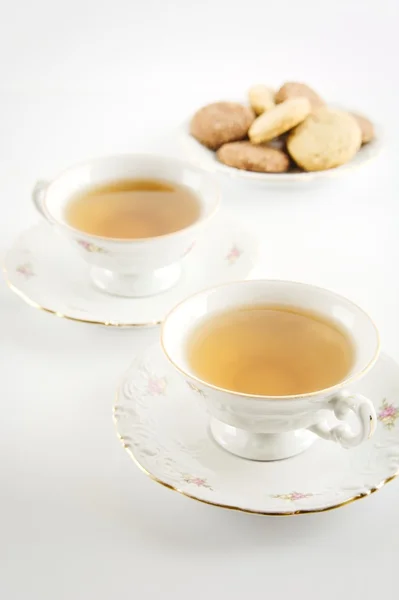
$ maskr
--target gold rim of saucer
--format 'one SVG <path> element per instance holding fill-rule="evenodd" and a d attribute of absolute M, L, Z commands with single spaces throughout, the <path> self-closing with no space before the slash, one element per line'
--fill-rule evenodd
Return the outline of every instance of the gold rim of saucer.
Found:
<path fill-rule="evenodd" d="M 116 394 L 112 411 L 113 420 L 117 436 L 127 453 L 139 469 L 152 480 L 157 483 L 168 489 L 178 493 L 188 498 L 199 502 L 205 504 L 233 511 L 264 516 L 281 517 L 302 515 L 328 512 L 340 508 L 367 497 L 377 492 L 387 484 L 395 479 L 399 476 L 399 471 L 383 480 L 377 485 L 346 500 L 337 504 L 321 508 L 311 509 L 302 509 L 291 511 L 271 512 L 248 509 L 237 506 L 218 503 L 199 498 L 167 483 L 158 478 L 146 469 L 136 458 L 130 445 L 119 432 L 117 427 L 116 406 L 119 401 L 119 389 Z"/>
<path fill-rule="evenodd" d="M 111 328 L 143 328 L 157 326 L 161 324 L 162 320 L 156 320 L 144 323 L 123 323 L 108 321 L 102 321 L 90 320 L 77 317 L 73 317 L 43 306 L 33 300 L 12 283 L 10 282 L 6 268 L 3 265 L 3 272 L 6 283 L 10 290 L 14 293 L 30 306 L 45 312 L 67 320 L 93 325 L 103 326 Z"/>

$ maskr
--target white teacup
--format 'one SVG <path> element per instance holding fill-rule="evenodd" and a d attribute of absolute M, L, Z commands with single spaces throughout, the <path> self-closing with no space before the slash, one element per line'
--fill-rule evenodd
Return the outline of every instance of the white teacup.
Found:
<path fill-rule="evenodd" d="M 275 460 L 290 457 L 307 449 L 317 437 L 336 442 L 344 448 L 351 448 L 360 444 L 373 435 L 376 422 L 376 415 L 372 402 L 363 396 L 345 391 L 348 385 L 362 378 L 377 360 L 379 352 L 379 337 L 377 329 L 370 318 L 364 311 L 348 300 L 328 290 L 305 284 L 283 281 L 254 280 L 227 284 L 201 292 L 185 300 L 170 312 L 162 327 L 161 342 L 165 355 L 185 380 L 192 391 L 204 399 L 211 415 L 210 427 L 213 437 L 223 448 L 241 457 L 257 460 Z M 205 319 L 235 307 L 269 303 L 275 305 L 287 305 L 313 311 L 335 322 L 348 333 L 353 342 L 355 353 L 354 365 L 346 378 L 330 388 L 306 394 L 273 397 L 244 394 L 219 388 L 198 378 L 192 370 L 187 357 L 187 342 L 191 332 Z M 337 419 L 342 422 L 330 424 Z"/>
<path fill-rule="evenodd" d="M 181 260 L 190 251 L 202 229 L 216 213 L 220 202 L 218 189 L 212 177 L 205 173 L 180 161 L 171 158 L 148 155 L 133 154 L 107 157 L 92 160 L 69 168 L 51 182 L 38 182 L 33 192 L 33 200 L 40 212 L 57 230 L 68 238 L 73 246 L 91 267 L 90 275 L 94 284 L 102 290 L 114 295 L 136 297 L 152 295 L 172 287 L 178 280 L 181 274 Z M 65 209 L 71 197 L 85 189 L 115 180 L 128 178 L 161 179 L 185 185 L 195 192 L 200 202 L 200 217 L 195 223 L 176 232 L 157 237 L 131 240 L 106 238 L 87 234 L 72 227 L 65 221 Z"/>

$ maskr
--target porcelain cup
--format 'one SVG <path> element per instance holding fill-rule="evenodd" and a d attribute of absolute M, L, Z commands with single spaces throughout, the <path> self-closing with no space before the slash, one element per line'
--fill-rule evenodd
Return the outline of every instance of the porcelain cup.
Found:
<path fill-rule="evenodd" d="M 182 258 L 190 251 L 196 240 L 216 213 L 220 202 L 219 191 L 213 178 L 204 172 L 172 158 L 150 155 L 132 154 L 110 156 L 89 161 L 70 168 L 50 182 L 38 181 L 33 192 L 33 200 L 40 213 L 62 234 L 68 239 L 73 247 L 90 266 L 90 276 L 94 284 L 100 289 L 113 295 L 132 297 L 142 297 L 156 294 L 173 286 L 180 279 Z M 70 226 L 65 220 L 65 210 L 68 203 L 73 196 L 87 188 L 104 184 L 110 181 L 129 178 L 162 179 L 185 185 L 195 192 L 199 200 L 201 210 L 199 219 L 191 225 L 179 231 L 157 237 L 138 239 L 116 239 L 89 235 Z"/>
<path fill-rule="evenodd" d="M 376 423 L 376 415 L 372 402 L 367 398 L 349 390 L 351 384 L 361 379 L 375 365 L 379 352 L 379 335 L 374 323 L 364 311 L 349 300 L 325 289 L 305 284 L 286 281 L 253 280 L 228 284 L 203 291 L 185 300 L 171 311 L 164 322 L 161 334 L 161 343 L 165 356 L 185 380 L 190 390 L 201 397 L 206 404 L 210 415 L 210 431 L 218 444 L 235 455 L 254 460 L 274 460 L 287 458 L 306 450 L 318 437 L 334 442 L 344 448 L 352 448 L 364 442 L 373 435 Z M 187 343 L 191 332 L 205 320 L 227 310 L 239 307 L 260 304 L 286 305 L 313 311 L 335 322 L 347 332 L 354 345 L 355 354 L 354 363 L 346 378 L 328 389 L 297 395 L 272 397 L 239 393 L 220 388 L 198 378 L 191 368 L 187 354 Z"/>

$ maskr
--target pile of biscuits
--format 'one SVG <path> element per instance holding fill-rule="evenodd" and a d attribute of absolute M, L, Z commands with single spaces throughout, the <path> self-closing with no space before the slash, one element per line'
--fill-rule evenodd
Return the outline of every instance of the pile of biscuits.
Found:
<path fill-rule="evenodd" d="M 193 137 L 209 149 L 216 151 L 219 161 L 230 167 L 251 171 L 270 173 L 278 173 L 301 170 L 308 171 L 319 171 L 333 168 L 343 165 L 353 158 L 363 144 L 370 142 L 374 137 L 374 128 L 369 120 L 359 115 L 328 107 L 324 101 L 313 89 L 303 83 L 287 82 L 276 92 L 264 85 L 253 86 L 249 91 L 249 107 L 233 102 L 219 102 L 207 105 L 196 112 L 190 122 L 190 132 Z"/>

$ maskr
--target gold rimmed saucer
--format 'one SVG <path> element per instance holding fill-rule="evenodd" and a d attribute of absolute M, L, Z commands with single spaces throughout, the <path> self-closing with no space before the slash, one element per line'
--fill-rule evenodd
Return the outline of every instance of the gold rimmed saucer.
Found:
<path fill-rule="evenodd" d="M 67 241 L 53 230 L 51 226 L 43 222 L 25 231 L 6 254 L 3 267 L 4 276 L 10 289 L 31 306 L 65 319 L 109 327 L 126 328 L 150 327 L 160 324 L 171 308 L 186 297 L 210 285 L 247 278 L 256 263 L 258 248 L 256 241 L 234 221 L 216 219 L 204 238 L 199 238 L 191 251 L 183 260 L 183 276 L 173 288 L 157 295 L 143 298 L 126 298 L 109 295 L 96 289 L 89 278 L 87 265 L 73 251 Z"/>
<path fill-rule="evenodd" d="M 369 396 L 375 405 L 378 418 L 378 428 L 373 438 L 355 449 L 345 450 L 330 442 L 319 440 L 309 450 L 291 459 L 271 462 L 250 461 L 238 458 L 220 448 L 209 435 L 207 412 L 200 393 L 179 377 L 163 355 L 159 343 L 138 355 L 122 379 L 115 402 L 113 413 L 118 437 L 137 466 L 154 481 L 187 497 L 207 504 L 238 511 L 270 516 L 286 516 L 330 511 L 371 495 L 399 475 L 399 400 L 396 395 L 399 384 L 399 366 L 388 356 L 382 355 L 375 366 L 362 381 L 352 386 L 352 390 Z"/>

